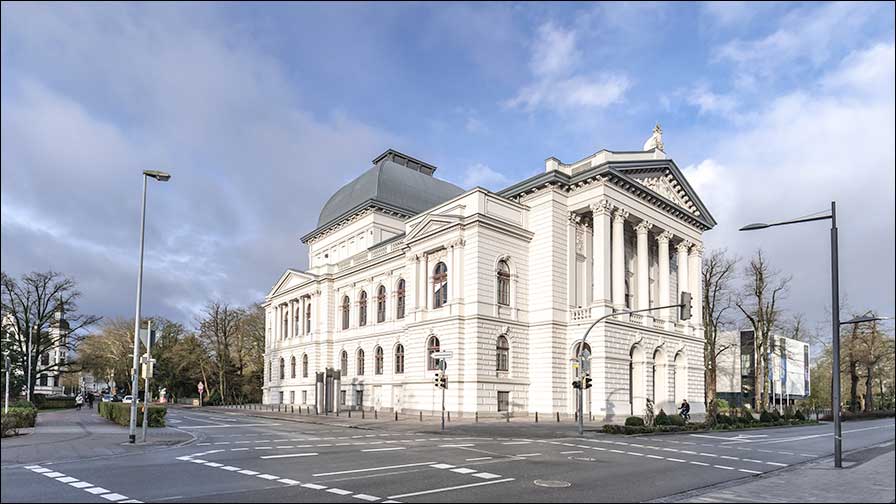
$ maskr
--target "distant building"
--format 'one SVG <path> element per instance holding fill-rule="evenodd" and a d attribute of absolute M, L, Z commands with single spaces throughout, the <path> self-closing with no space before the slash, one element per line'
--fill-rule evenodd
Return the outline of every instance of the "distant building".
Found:
<path fill-rule="evenodd" d="M 36 376 L 36 382 L 33 394 L 40 395 L 51 395 L 62 394 L 64 389 L 61 382 L 62 368 L 58 367 L 48 370 L 47 368 L 57 363 L 61 365 L 67 361 L 68 353 L 67 344 L 67 335 L 70 329 L 69 323 L 64 317 L 62 311 L 57 311 L 48 329 L 51 340 L 58 341 L 57 345 L 41 354 L 36 362 L 31 362 Z M 6 334 L 12 338 L 24 337 L 22 347 L 27 348 L 27 335 L 21 336 L 15 330 L 15 324 L 9 323 L 11 315 L 6 314 Z M 24 370 L 18 373 L 24 375 Z"/>
<path fill-rule="evenodd" d="M 673 160 L 666 158 L 659 126 L 642 151 L 600 151 L 570 164 L 548 157 L 543 172 L 495 193 L 479 187 L 466 190 L 435 177 L 435 166 L 390 149 L 373 160 L 373 165 L 334 194 L 323 207 L 316 227 L 301 239 L 308 245 L 308 270 L 287 269 L 265 297 L 266 332 L 263 402 L 316 405 L 321 412 L 345 407 L 410 412 L 440 410 L 442 393 L 432 383 L 438 365 L 433 352 L 449 351 L 446 409 L 461 414 L 572 414 L 577 406 L 572 382 L 577 371 L 570 362 L 582 345 L 583 334 L 596 318 L 614 311 L 672 305 L 684 291 L 693 293 L 693 318 L 683 322 L 674 308 L 643 314 L 621 314 L 597 325 L 588 339 L 593 387 L 585 391 L 583 410 L 597 418 L 614 419 L 643 414 L 648 399 L 668 411 L 687 398 L 696 414 L 704 411 L 703 330 L 700 322 L 702 234 L 716 224 Z"/>
<path fill-rule="evenodd" d="M 754 330 L 730 331 L 719 334 L 718 346 L 730 345 L 719 355 L 717 363 L 717 397 L 728 401 L 731 406 L 740 406 L 753 403 L 756 366 L 755 343 Z M 770 337 L 769 346 L 769 375 L 765 377 L 766 387 L 772 392 L 770 399 L 776 404 L 793 404 L 795 400 L 806 399 L 810 393 L 810 344 L 801 341 L 775 335 Z"/>

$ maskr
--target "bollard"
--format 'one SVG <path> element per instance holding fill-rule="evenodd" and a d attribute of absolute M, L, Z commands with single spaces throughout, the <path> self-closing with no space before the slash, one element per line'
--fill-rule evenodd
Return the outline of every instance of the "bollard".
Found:
<path fill-rule="evenodd" d="M 447 413 L 447 421 L 450 422 L 451 420 L 451 415 L 449 410 Z"/>
<path fill-rule="evenodd" d="M 590 421 L 593 421 L 594 420 L 593 413 L 589 412 Z"/>
<path fill-rule="evenodd" d="M 353 410 L 349 409 L 348 412 L 348 418 L 351 418 L 351 411 Z"/>
<path fill-rule="evenodd" d="M 506 422 L 510 423 L 510 413 L 508 410 L 506 418 Z"/>
<path fill-rule="evenodd" d="M 337 406 L 335 413 L 336 411 L 336 415 L 338 418 L 339 414 L 339 409 Z"/>
<path fill-rule="evenodd" d="M 574 414 L 574 421 L 578 422 L 578 412 L 577 410 Z"/>
<path fill-rule="evenodd" d="M 475 414 L 475 423 L 478 423 L 478 411 L 476 411 Z"/>
<path fill-rule="evenodd" d="M 535 422 L 538 423 L 538 412 L 535 412 Z"/>
<path fill-rule="evenodd" d="M 374 419 L 377 420 L 378 418 L 378 414 L 377 410 L 374 410 Z"/>
<path fill-rule="evenodd" d="M 560 423 L 560 416 L 559 412 L 556 412 L 556 422 Z"/>
<path fill-rule="evenodd" d="M 394 421 L 398 421 L 398 414 L 397 409 L 394 413 Z"/>
<path fill-rule="evenodd" d="M 362 416 L 362 420 L 366 419 L 365 418 L 365 410 L 361 409 Z"/>
<path fill-rule="evenodd" d="M 422 422 L 423 420 L 422 410 L 421 412 L 420 410 L 419 415 L 419 421 Z"/>

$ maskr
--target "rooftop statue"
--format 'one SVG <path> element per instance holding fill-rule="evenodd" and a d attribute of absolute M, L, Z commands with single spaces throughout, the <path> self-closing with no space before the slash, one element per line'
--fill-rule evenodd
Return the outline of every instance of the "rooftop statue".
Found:
<path fill-rule="evenodd" d="M 652 135 L 645 143 L 643 147 L 643 151 L 649 151 L 655 148 L 656 149 L 664 152 L 664 145 L 662 139 L 662 131 L 661 126 L 657 122 L 653 131 Z"/>

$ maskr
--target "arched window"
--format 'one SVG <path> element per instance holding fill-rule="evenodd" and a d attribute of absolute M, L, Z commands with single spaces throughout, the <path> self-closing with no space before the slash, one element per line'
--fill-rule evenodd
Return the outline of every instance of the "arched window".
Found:
<path fill-rule="evenodd" d="M 497 302 L 499 305 L 510 306 L 510 269 L 507 261 L 503 260 L 498 262 L 497 271 Z"/>
<path fill-rule="evenodd" d="M 440 351 L 440 342 L 438 338 L 434 336 L 429 338 L 427 345 L 427 369 L 432 370 L 438 369 L 438 360 L 433 358 L 432 354 Z"/>
<path fill-rule="evenodd" d="M 385 286 L 379 286 L 377 293 L 377 322 L 381 323 L 385 321 L 386 313 L 386 290 Z"/>
<path fill-rule="evenodd" d="M 311 331 L 311 315 L 312 311 L 310 298 L 307 302 L 305 312 L 305 333 L 310 335 Z"/>
<path fill-rule="evenodd" d="M 402 344 L 398 344 L 395 348 L 395 374 L 404 374 L 404 348 Z"/>
<path fill-rule="evenodd" d="M 382 347 L 377 346 L 375 350 L 375 375 L 382 375 L 383 373 L 384 353 Z"/>
<path fill-rule="evenodd" d="M 344 295 L 342 303 L 342 329 L 345 330 L 349 328 L 350 314 L 350 298 Z"/>
<path fill-rule="evenodd" d="M 348 366 L 348 356 L 347 351 L 343 350 L 341 354 L 340 362 L 341 372 L 340 371 L 341 376 L 347 376 Z"/>
<path fill-rule="evenodd" d="M 400 279 L 398 283 L 397 295 L 396 304 L 396 319 L 403 319 L 405 316 L 405 279 Z"/>
<path fill-rule="evenodd" d="M 363 376 L 365 371 L 364 367 L 365 361 L 365 355 L 363 349 L 358 349 L 357 354 L 356 362 L 357 370 L 356 375 Z"/>
<path fill-rule="evenodd" d="M 497 338 L 496 349 L 496 371 L 508 371 L 509 367 L 509 346 L 507 338 L 503 335 L 502 335 Z"/>
<path fill-rule="evenodd" d="M 285 360 L 284 358 L 280 358 L 280 363 L 279 361 L 280 369 L 279 379 L 285 379 Z"/>
<path fill-rule="evenodd" d="M 443 262 L 439 262 L 435 266 L 432 279 L 433 285 L 433 308 L 439 308 L 443 306 L 447 303 L 448 284 L 447 275 L 447 267 Z"/>
<path fill-rule="evenodd" d="M 302 377 L 307 379 L 308 375 L 309 360 L 307 354 L 303 354 L 302 359 Z"/>
<path fill-rule="evenodd" d="M 366 291 L 361 291 L 359 298 L 359 326 L 365 326 L 367 322 L 367 296 Z"/>
<path fill-rule="evenodd" d="M 282 324 L 281 337 L 285 340 L 288 336 L 289 315 L 287 310 L 284 310 Z"/>
<path fill-rule="evenodd" d="M 297 378 L 296 377 L 296 360 L 294 356 L 292 356 L 291 359 L 291 373 L 290 377 L 293 379 Z"/>
<path fill-rule="evenodd" d="M 302 326 L 301 321 L 301 310 L 296 309 L 298 310 L 294 310 L 294 335 L 298 337 L 301 333 Z"/>

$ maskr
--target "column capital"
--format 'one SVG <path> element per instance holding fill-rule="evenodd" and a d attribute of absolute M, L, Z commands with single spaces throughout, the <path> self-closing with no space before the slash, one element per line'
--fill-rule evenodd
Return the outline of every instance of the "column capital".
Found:
<path fill-rule="evenodd" d="M 570 211 L 568 217 L 570 223 L 574 225 L 577 225 L 581 223 L 582 217 L 578 214 L 576 212 Z"/>
<path fill-rule="evenodd" d="M 626 210 L 617 207 L 613 212 L 614 222 L 623 222 L 629 217 L 630 213 Z"/>
<path fill-rule="evenodd" d="M 653 224 L 645 220 L 643 220 L 635 226 L 635 229 L 639 235 L 643 234 L 647 234 L 649 230 L 653 227 Z"/>
<path fill-rule="evenodd" d="M 702 244 L 695 244 L 691 247 L 690 251 L 690 255 L 693 256 L 698 256 L 702 257 L 704 250 L 704 248 Z"/>
<path fill-rule="evenodd" d="M 601 199 L 589 205 L 590 210 L 596 215 L 608 215 L 612 212 L 613 206 L 611 202 L 607 199 Z"/>
<path fill-rule="evenodd" d="M 674 235 L 671 232 L 667 231 L 663 231 L 662 233 L 658 234 L 656 238 L 658 242 L 668 245 L 669 241 L 673 238 Z"/>
<path fill-rule="evenodd" d="M 683 254 L 688 252 L 690 248 L 691 248 L 693 244 L 687 240 L 683 240 L 676 245 L 676 249 L 678 252 Z"/>

